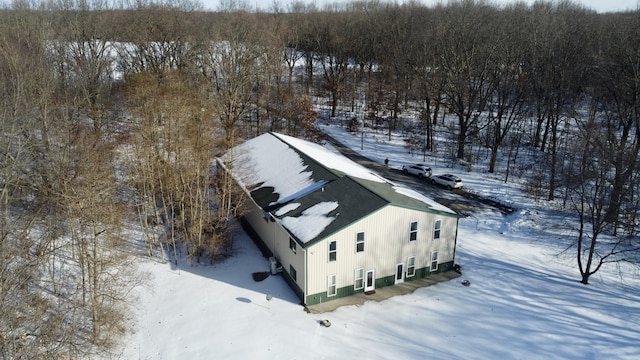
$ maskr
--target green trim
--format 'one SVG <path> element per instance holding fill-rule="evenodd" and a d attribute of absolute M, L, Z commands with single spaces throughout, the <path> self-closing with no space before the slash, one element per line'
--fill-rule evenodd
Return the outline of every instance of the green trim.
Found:
<path fill-rule="evenodd" d="M 430 275 L 445 272 L 453 269 L 454 261 L 442 263 L 438 263 L 438 269 L 432 272 L 429 267 L 419 268 L 415 269 L 415 276 L 405 278 L 405 281 L 411 281 L 422 278 L 430 276 Z M 376 285 L 377 287 L 377 282 Z"/>
<path fill-rule="evenodd" d="M 375 286 L 377 288 L 375 289 L 393 285 L 395 284 L 395 274 L 393 275 L 388 276 L 381 278 L 377 278 L 375 281 Z"/>
<path fill-rule="evenodd" d="M 363 289 L 355 290 L 354 289 L 353 285 L 344 287 L 338 288 L 335 296 L 328 297 L 327 292 L 323 292 L 314 294 L 307 296 L 306 305 L 315 305 L 333 300 L 340 298 L 351 296 L 358 293 L 363 293 L 364 291 Z"/>
<path fill-rule="evenodd" d="M 358 293 L 363 293 L 364 289 L 354 290 L 353 284 L 348 286 L 340 288 L 338 288 L 335 296 L 328 297 L 326 292 L 322 292 L 314 294 L 308 295 L 305 302 L 306 305 L 315 305 L 319 304 L 340 298 L 354 295 Z M 431 272 L 428 267 L 416 269 L 415 276 L 406 278 L 405 281 L 411 281 L 429 276 L 435 274 L 445 272 L 453 269 L 454 261 L 442 263 L 438 263 L 438 270 Z M 375 282 L 376 289 L 385 287 L 395 285 L 395 276 L 393 275 L 376 279 Z"/>

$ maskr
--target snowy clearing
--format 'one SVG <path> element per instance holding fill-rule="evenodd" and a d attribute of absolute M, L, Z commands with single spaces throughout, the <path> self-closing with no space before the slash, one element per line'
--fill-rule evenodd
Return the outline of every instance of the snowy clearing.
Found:
<path fill-rule="evenodd" d="M 640 276 L 629 268 L 605 268 L 595 275 L 588 286 L 580 284 L 573 250 L 566 251 L 566 234 L 571 228 L 563 214 L 546 210 L 543 203 L 533 203 L 521 195 L 517 183 L 506 184 L 483 173 L 460 172 L 468 190 L 500 199 L 517 207 L 512 215 L 480 214 L 460 220 L 456 262 L 462 266 L 462 277 L 382 302 L 368 302 L 361 306 L 346 306 L 329 313 L 307 314 L 281 276 L 271 276 L 261 282 L 252 281 L 252 272 L 267 271 L 269 265 L 248 237 L 239 231 L 235 244 L 236 256 L 216 265 L 174 266 L 147 259 L 141 260 L 140 269 L 150 274 L 147 286 L 139 289 L 132 334 L 127 339 L 121 354 L 122 359 L 333 359 L 337 358 L 392 359 L 480 359 L 495 358 L 518 359 L 640 359 Z M 422 157 L 406 155 L 401 139 L 390 142 L 366 137 L 363 154 L 381 163 L 387 155 L 394 165 L 417 162 Z M 359 151 L 361 140 L 336 127 L 325 129 L 345 144 Z M 457 171 L 432 164 L 435 173 Z M 325 318 L 332 323 L 327 329 L 318 323 Z M 468 280 L 471 286 L 461 286 L 461 280 Z"/>

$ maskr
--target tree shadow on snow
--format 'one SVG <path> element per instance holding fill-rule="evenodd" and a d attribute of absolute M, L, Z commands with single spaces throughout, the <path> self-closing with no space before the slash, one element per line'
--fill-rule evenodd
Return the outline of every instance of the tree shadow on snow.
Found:
<path fill-rule="evenodd" d="M 523 266 L 509 259 L 488 258 L 470 253 L 460 253 L 464 277 L 470 279 L 471 285 L 468 291 L 473 293 L 465 301 L 473 302 L 469 308 L 476 310 L 474 314 L 463 310 L 452 315 L 451 322 L 475 322 L 478 329 L 486 328 L 491 341 L 480 342 L 479 346 L 501 346 L 508 343 L 514 348 L 529 349 L 536 354 L 559 358 L 577 358 L 594 349 L 600 354 L 607 353 L 607 349 L 625 349 L 631 353 L 640 355 L 640 351 L 637 347 L 637 329 L 640 325 L 637 321 L 633 324 L 629 322 L 640 309 L 640 294 L 626 290 L 614 284 L 594 284 L 585 286 L 573 277 L 554 272 L 541 263 L 539 268 Z M 500 351 L 496 348 L 488 351 Z"/>

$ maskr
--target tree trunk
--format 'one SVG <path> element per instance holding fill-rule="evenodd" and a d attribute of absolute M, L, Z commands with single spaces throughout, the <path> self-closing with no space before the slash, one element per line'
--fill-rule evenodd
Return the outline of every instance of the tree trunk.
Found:
<path fill-rule="evenodd" d="M 457 145 L 457 156 L 456 154 L 457 159 L 464 159 L 465 153 L 465 145 L 468 128 L 467 130 L 467 123 L 464 118 L 464 114 L 458 114 L 459 129 Z"/>
<path fill-rule="evenodd" d="M 496 127 L 494 131 L 494 137 L 493 141 L 491 145 L 491 154 L 489 168 L 488 173 L 495 173 L 495 167 L 497 160 L 497 155 L 500 143 L 502 138 L 501 129 L 502 124 L 501 123 L 501 115 L 499 115 L 495 125 Z"/>
<path fill-rule="evenodd" d="M 306 73 L 305 90 L 307 95 L 311 94 L 310 93 L 310 90 L 313 84 L 313 57 L 312 52 L 308 51 L 305 54 L 305 59 L 306 63 L 305 67 Z"/>
<path fill-rule="evenodd" d="M 336 115 L 336 110 L 337 106 L 338 98 L 337 90 L 332 90 L 331 93 L 332 100 L 331 107 L 331 116 L 333 119 Z"/>
<path fill-rule="evenodd" d="M 557 163 L 557 128 L 559 124 L 559 114 L 554 115 L 554 123 L 551 130 L 551 160 L 549 184 L 549 191 L 548 200 L 550 201 L 554 200 L 555 196 L 556 181 Z"/>

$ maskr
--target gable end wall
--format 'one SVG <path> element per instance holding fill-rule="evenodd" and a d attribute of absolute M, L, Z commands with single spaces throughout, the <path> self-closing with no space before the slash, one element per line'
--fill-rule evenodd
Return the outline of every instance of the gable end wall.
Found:
<path fill-rule="evenodd" d="M 416 277 L 430 275 L 431 253 L 438 250 L 438 271 L 453 268 L 458 217 L 437 214 L 398 207 L 390 205 L 370 215 L 308 248 L 308 275 L 307 293 L 311 294 L 304 300 L 310 305 L 315 301 L 324 301 L 343 296 L 349 296 L 358 291 L 353 288 L 355 277 L 355 270 L 361 268 L 366 270 L 375 269 L 376 287 L 392 285 L 397 263 L 405 263 L 405 268 L 409 256 L 416 256 Z M 319 296 L 318 294 L 326 294 L 329 275 L 336 275 L 338 294 L 334 297 Z M 356 236 L 358 232 L 365 232 L 365 252 L 356 252 Z M 411 221 L 418 221 L 418 233 L 416 241 L 409 241 L 410 225 Z M 337 242 L 337 260 L 329 262 L 329 244 L 332 240 Z M 441 236 L 437 241 L 433 239 L 434 222 L 438 219 L 442 221 Z"/>

